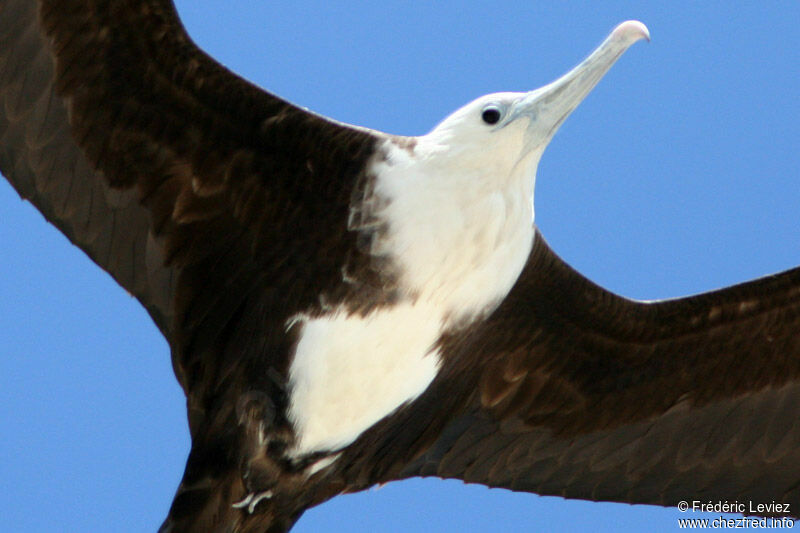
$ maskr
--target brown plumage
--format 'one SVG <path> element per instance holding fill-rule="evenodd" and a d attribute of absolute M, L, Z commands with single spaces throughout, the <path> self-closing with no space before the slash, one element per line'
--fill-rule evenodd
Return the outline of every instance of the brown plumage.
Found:
<path fill-rule="evenodd" d="M 352 198 L 363 193 L 366 163 L 374 153 L 378 134 L 339 125 L 295 107 L 239 79 L 199 51 L 184 33 L 169 1 L 154 0 L 3 0 L 0 4 L 0 92 L 4 105 L 0 125 L 0 168 L 15 188 L 145 306 L 170 344 L 176 374 L 186 394 L 193 448 L 165 528 L 172 530 L 282 531 L 306 509 L 339 493 L 416 475 L 448 477 L 500 487 L 579 498 L 674 505 L 689 493 L 697 498 L 789 502 L 800 509 L 798 427 L 790 422 L 800 393 L 800 271 L 796 270 L 700 296 L 652 304 L 624 300 L 588 282 L 554 255 L 540 235 L 523 274 L 501 306 L 468 333 L 443 338 L 444 366 L 430 388 L 413 403 L 369 429 L 341 455 L 332 472 L 307 478 L 276 459 L 291 430 L 284 414 L 286 370 L 293 337 L 282 328 L 286 317 L 319 305 L 320 293 L 331 302 L 354 302 L 354 307 L 389 304 L 392 286 L 359 244 L 370 232 L 347 230 Z M 275 493 L 251 513 L 233 504 L 262 489 Z M 342 262 L 361 285 L 342 283 Z M 260 445 L 261 426 L 272 434 L 269 446 Z"/>

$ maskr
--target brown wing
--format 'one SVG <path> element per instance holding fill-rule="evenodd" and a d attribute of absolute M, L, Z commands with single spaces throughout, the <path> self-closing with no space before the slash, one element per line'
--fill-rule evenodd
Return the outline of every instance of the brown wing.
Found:
<path fill-rule="evenodd" d="M 534 251 L 514 290 L 484 325 L 464 339 L 448 341 L 449 364 L 440 387 L 461 393 L 468 408 L 447 426 L 433 446 L 402 475 L 433 475 L 517 490 L 582 499 L 673 505 L 683 500 L 791 503 L 791 516 L 800 515 L 800 345 L 800 268 L 694 297 L 648 303 L 624 299 L 595 286 L 559 259 L 538 234 Z"/>
<path fill-rule="evenodd" d="M 170 0 L 0 0 L 0 169 L 18 191 L 145 306 L 172 346 L 176 372 L 185 389 L 208 373 L 186 358 L 216 340 L 252 292 L 278 286 L 293 290 L 285 278 L 290 273 L 304 291 L 291 296 L 300 305 L 307 305 L 330 279 L 340 277 L 341 257 L 356 238 L 346 230 L 350 195 L 377 138 L 372 133 L 337 124 L 307 112 L 265 92 L 227 71 L 197 48 L 183 30 Z"/>
<path fill-rule="evenodd" d="M 351 198 L 363 187 L 365 167 L 381 135 L 335 123 L 276 98 L 227 71 L 195 46 L 182 27 L 170 0 L 0 0 L 0 170 L 18 191 L 145 306 L 170 343 L 175 371 L 188 397 L 189 423 L 193 444 L 184 478 L 165 527 L 208 530 L 239 522 L 243 513 L 231 505 L 246 495 L 240 468 L 245 463 L 237 400 L 253 389 L 281 408 L 289 341 L 284 326 L 286 317 L 319 304 L 322 289 L 334 288 L 329 301 L 344 300 L 341 267 L 368 269 L 366 256 L 359 255 L 356 232 L 347 230 Z M 276 517 L 276 523 L 295 520 L 297 511 Z M 248 517 L 262 525 L 269 517 Z"/>
<path fill-rule="evenodd" d="M 22 197 L 29 200 L 74 243 L 80 247 L 123 286 L 143 303 L 162 332 L 166 335 L 173 312 L 172 296 L 174 281 L 172 271 L 164 266 L 150 232 L 149 214 L 137 201 L 135 192 L 110 189 L 76 144 L 68 124 L 66 102 L 54 92 L 54 58 L 37 20 L 38 3 L 24 0 L 4 0 L 0 5 L 0 169 Z"/>

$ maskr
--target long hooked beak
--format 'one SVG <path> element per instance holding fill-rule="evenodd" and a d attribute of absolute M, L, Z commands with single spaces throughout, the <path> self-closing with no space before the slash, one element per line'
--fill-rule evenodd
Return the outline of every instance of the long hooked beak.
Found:
<path fill-rule="evenodd" d="M 600 45 L 580 64 L 554 82 L 526 94 L 515 104 L 504 125 L 524 115 L 530 118 L 527 134 L 528 146 L 541 146 L 548 143 L 559 127 L 567 117 L 589 93 L 617 60 L 631 45 L 642 39 L 650 39 L 649 32 L 645 25 L 638 21 L 627 21 L 618 25 Z"/>

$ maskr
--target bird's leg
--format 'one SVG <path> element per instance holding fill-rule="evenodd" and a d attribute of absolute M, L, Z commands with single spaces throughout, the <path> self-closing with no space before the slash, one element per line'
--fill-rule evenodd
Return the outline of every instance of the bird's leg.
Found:
<path fill-rule="evenodd" d="M 237 402 L 236 413 L 240 427 L 243 431 L 243 462 L 241 466 L 243 483 L 248 492 L 244 498 L 231 506 L 235 508 L 246 509 L 251 515 L 259 503 L 273 497 L 275 488 L 284 472 L 282 455 L 291 437 L 291 432 L 269 395 L 261 391 L 250 391 L 240 396 Z"/>

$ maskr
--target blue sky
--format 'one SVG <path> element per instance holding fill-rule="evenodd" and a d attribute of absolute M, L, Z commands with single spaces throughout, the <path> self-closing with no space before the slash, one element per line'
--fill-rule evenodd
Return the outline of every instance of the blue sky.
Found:
<path fill-rule="evenodd" d="M 527 90 L 545 84 L 575 65 L 620 21 L 637 17 L 649 26 L 653 42 L 636 44 L 562 127 L 540 163 L 535 197 L 536 221 L 553 248 L 587 277 L 624 296 L 649 299 L 686 295 L 750 279 L 800 264 L 800 5 L 796 2 L 573 2 L 354 2 L 347 5 L 309 1 L 266 7 L 260 2 L 183 1 L 177 4 L 191 35 L 210 53 L 237 72 L 289 100 L 340 120 L 399 134 L 423 134 L 449 113 L 481 94 L 504 90 Z M 162 521 L 181 476 L 189 445 L 182 394 L 171 370 L 167 346 L 139 305 L 2 182 L 0 190 L 0 475 L 4 486 L 0 531 L 153 531 Z M 433 480 L 413 480 L 336 499 L 306 513 L 296 531 L 641 531 L 675 531 L 680 512 L 655 507 L 579 502 Z"/>

